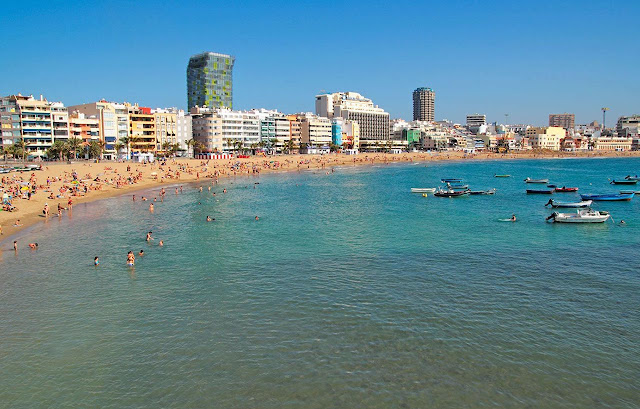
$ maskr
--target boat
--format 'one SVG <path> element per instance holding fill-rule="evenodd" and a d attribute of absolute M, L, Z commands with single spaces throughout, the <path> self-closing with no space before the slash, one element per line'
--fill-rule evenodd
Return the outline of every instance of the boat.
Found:
<path fill-rule="evenodd" d="M 554 191 L 554 189 L 527 189 L 526 192 L 528 194 L 552 194 Z"/>
<path fill-rule="evenodd" d="M 575 213 L 561 213 L 555 212 L 550 215 L 546 220 L 553 220 L 553 222 L 562 223 L 602 223 L 606 221 L 612 216 L 607 212 L 601 211 L 597 211 L 590 209 L 580 209 Z"/>
<path fill-rule="evenodd" d="M 527 183 L 532 183 L 547 184 L 549 181 L 549 179 L 532 179 L 528 177 L 524 180 Z"/>
<path fill-rule="evenodd" d="M 477 191 L 469 190 L 469 194 L 472 195 L 491 195 L 495 194 L 496 190 L 495 188 L 493 189 L 485 190 L 481 190 Z"/>
<path fill-rule="evenodd" d="M 547 187 L 550 188 L 555 188 L 558 186 L 554 184 L 548 184 Z"/>
<path fill-rule="evenodd" d="M 461 179 L 451 178 L 444 178 L 446 179 L 441 179 L 441 182 L 444 183 L 460 183 L 464 180 Z"/>
<path fill-rule="evenodd" d="M 632 177 L 631 175 L 628 175 L 624 178 L 627 180 L 640 180 L 640 176 L 639 178 L 638 175 L 636 175 Z"/>
<path fill-rule="evenodd" d="M 613 180 L 609 183 L 611 184 L 620 185 L 634 185 L 638 183 L 638 180 L 634 179 L 626 179 L 624 180 Z"/>
<path fill-rule="evenodd" d="M 576 187 L 564 187 L 564 186 L 561 188 L 556 187 L 555 190 L 557 192 L 577 192 L 579 189 Z"/>
<path fill-rule="evenodd" d="M 436 190 L 436 188 L 411 188 L 411 192 L 414 193 L 434 193 Z"/>
<path fill-rule="evenodd" d="M 439 190 L 434 193 L 434 196 L 439 197 L 460 197 L 469 195 L 469 191 L 465 190 L 466 191 L 443 190 Z"/>
<path fill-rule="evenodd" d="M 640 194 L 640 190 L 620 190 L 619 194 Z"/>
<path fill-rule="evenodd" d="M 582 200 L 605 201 L 630 201 L 634 196 L 634 192 L 629 194 L 580 194 Z"/>
<path fill-rule="evenodd" d="M 455 183 L 447 183 L 447 187 L 451 189 L 468 189 L 468 185 L 467 184 Z"/>
<path fill-rule="evenodd" d="M 508 174 L 507 174 L 494 174 L 494 177 L 499 178 L 507 178 L 512 176 Z"/>
<path fill-rule="evenodd" d="M 559 202 L 555 201 L 552 199 L 550 199 L 545 206 L 551 205 L 553 209 L 554 208 L 586 208 L 590 207 L 593 201 L 591 200 L 576 202 Z"/>

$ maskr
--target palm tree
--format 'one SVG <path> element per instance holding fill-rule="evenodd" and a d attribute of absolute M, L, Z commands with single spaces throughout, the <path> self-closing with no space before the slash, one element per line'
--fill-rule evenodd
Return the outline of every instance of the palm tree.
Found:
<path fill-rule="evenodd" d="M 97 141 L 91 141 L 88 146 L 88 150 L 89 156 L 93 158 L 97 158 L 101 156 L 102 152 L 102 148 L 99 142 Z"/>
<path fill-rule="evenodd" d="M 27 145 L 24 140 L 24 137 L 20 140 L 15 142 L 11 147 L 13 151 L 12 154 L 14 158 L 17 156 L 22 156 L 23 158 L 23 162 L 27 161 L 26 160 L 26 149 Z"/>
<path fill-rule="evenodd" d="M 195 153 L 195 146 L 197 142 L 195 139 L 192 138 L 188 140 L 187 139 L 186 143 L 188 150 L 188 156 L 189 154 L 189 149 L 191 148 L 192 150 L 191 157 L 193 157 Z"/>
<path fill-rule="evenodd" d="M 161 146 L 162 150 L 165 157 L 169 156 L 168 153 L 172 145 L 170 142 L 166 141 L 161 144 Z"/>
<path fill-rule="evenodd" d="M 122 146 L 126 146 L 127 150 L 127 159 L 131 158 L 130 157 L 130 150 L 131 138 L 128 136 L 124 136 L 119 139 L 119 141 Z"/>
<path fill-rule="evenodd" d="M 74 137 L 67 139 L 66 146 L 67 150 L 69 154 L 73 153 L 74 159 L 77 159 L 77 153 L 81 150 L 82 144 L 82 140 L 78 138 Z"/>
<path fill-rule="evenodd" d="M 113 145 L 116 152 L 116 159 L 121 149 L 125 146 L 124 144 L 120 142 L 117 142 Z"/>

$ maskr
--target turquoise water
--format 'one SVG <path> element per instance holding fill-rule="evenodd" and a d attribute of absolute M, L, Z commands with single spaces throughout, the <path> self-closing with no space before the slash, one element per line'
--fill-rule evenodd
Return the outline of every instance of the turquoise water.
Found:
<path fill-rule="evenodd" d="M 0 272 L 0 408 L 94 407 L 107 408 L 344 408 L 441 407 L 640 408 L 640 275 L 638 265 L 640 197 L 625 203 L 597 203 L 626 225 L 562 225 L 543 222 L 551 212 L 543 207 L 549 196 L 525 195 L 524 177 L 541 178 L 594 193 L 618 191 L 606 179 L 640 173 L 640 159 L 601 160 L 537 160 L 508 162 L 436 163 L 336 169 L 336 173 L 307 172 L 225 180 L 213 188 L 217 196 L 188 185 L 180 196 L 170 192 L 151 215 L 147 203 L 131 201 L 130 195 L 74 207 L 72 218 L 39 225 L 22 234 L 17 257 L 4 241 Z M 409 194 L 410 187 L 435 187 L 442 177 L 461 177 L 475 189 L 497 187 L 497 195 L 446 199 Z M 125 266 L 127 250 L 146 251 L 133 270 Z M 578 194 L 553 194 L 555 200 L 578 200 Z M 24 248 L 30 240 L 40 243 L 37 253 Z M 149 246 L 143 238 L 150 229 L 156 239 Z M 516 223 L 499 222 L 514 213 L 519 217 Z M 96 254 L 102 262 L 96 270 L 91 264 Z M 493 178 L 493 173 L 514 175 L 507 179 Z M 217 220 L 206 224 L 207 215 Z"/>

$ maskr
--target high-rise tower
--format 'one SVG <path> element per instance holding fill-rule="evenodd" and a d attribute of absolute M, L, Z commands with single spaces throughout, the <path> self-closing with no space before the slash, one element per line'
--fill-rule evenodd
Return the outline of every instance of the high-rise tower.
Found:
<path fill-rule="evenodd" d="M 421 87 L 413 91 L 413 120 L 428 121 L 435 121 L 435 92 L 431 88 Z"/>
<path fill-rule="evenodd" d="M 187 82 L 188 104 L 189 109 L 195 106 L 206 106 L 212 108 L 232 108 L 232 72 L 235 58 L 229 55 L 211 52 L 205 52 L 200 54 L 195 55 L 190 58 L 187 69 Z"/>

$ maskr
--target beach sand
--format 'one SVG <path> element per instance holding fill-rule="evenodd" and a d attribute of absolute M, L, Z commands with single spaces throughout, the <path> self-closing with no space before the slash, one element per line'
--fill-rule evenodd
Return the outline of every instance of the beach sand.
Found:
<path fill-rule="evenodd" d="M 133 195 L 136 191 L 172 185 L 231 176 L 254 175 L 277 171 L 295 171 L 307 169 L 330 169 L 335 166 L 353 166 L 386 163 L 451 160 L 491 160 L 581 157 L 619 157 L 640 156 L 640 152 L 562 152 L 544 153 L 522 152 L 505 154 L 483 153 L 470 155 L 459 152 L 444 152 L 435 153 L 422 152 L 397 154 L 375 153 L 362 153 L 354 156 L 341 154 L 257 156 L 239 159 L 204 160 L 180 158 L 166 160 L 164 167 L 160 161 L 151 164 L 104 162 L 99 163 L 80 161 L 69 163 L 44 163 L 41 171 L 4 174 L 5 183 L 1 186 L 6 190 L 23 186 L 34 176 L 38 192 L 29 198 L 13 198 L 13 204 L 18 210 L 12 212 L 0 211 L 1 241 L 27 227 L 45 219 L 43 209 L 46 203 L 50 209 L 49 218 L 58 218 L 58 204 L 67 209 L 70 196 L 73 205 L 125 194 Z M 70 190 L 75 187 L 79 190 L 75 196 Z M 74 171 L 78 181 L 73 183 Z M 61 217 L 65 217 L 68 210 L 64 210 Z M 20 226 L 14 225 L 19 218 Z"/>

